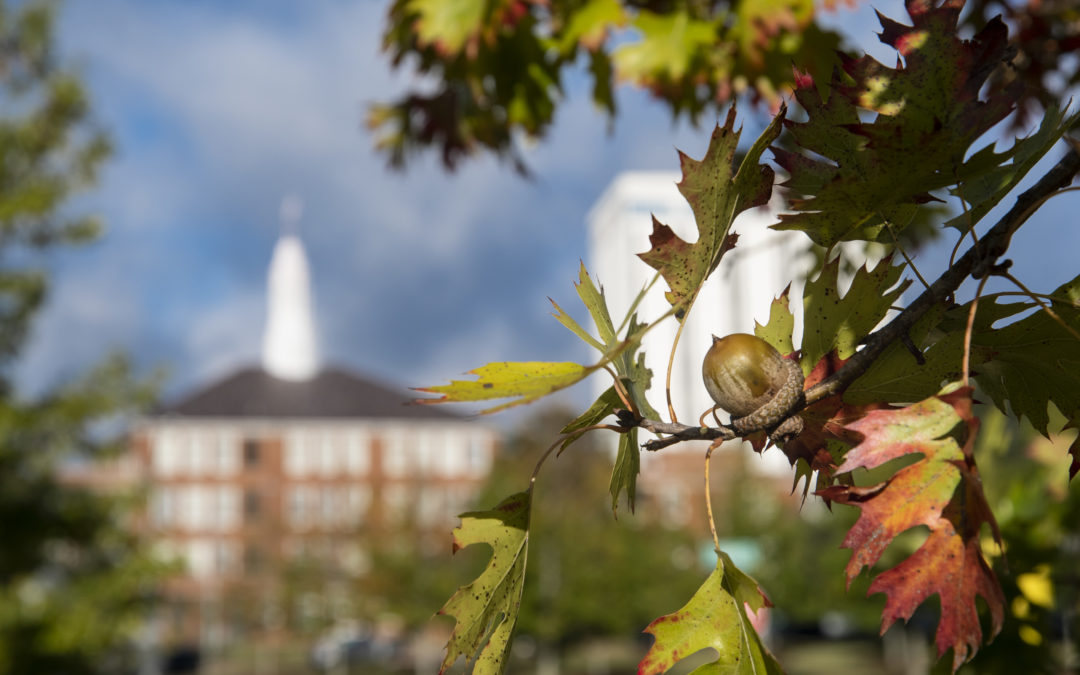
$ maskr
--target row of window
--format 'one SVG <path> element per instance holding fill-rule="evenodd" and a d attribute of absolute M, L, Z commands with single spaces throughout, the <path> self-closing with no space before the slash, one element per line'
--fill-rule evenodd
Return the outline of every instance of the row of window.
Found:
<path fill-rule="evenodd" d="M 443 429 L 416 429 L 412 430 L 391 430 L 381 433 L 383 473 L 392 477 L 412 475 L 429 476 L 484 476 L 490 468 L 492 448 L 487 433 L 466 433 Z M 259 439 L 244 438 L 229 430 L 187 430 L 166 427 L 153 434 L 150 450 L 154 475 L 161 477 L 192 476 L 230 476 L 261 464 Z M 293 477 L 322 476 L 362 476 L 371 473 L 373 434 L 365 430 L 306 429 L 288 431 L 284 438 L 283 468 L 286 475 Z"/>
<path fill-rule="evenodd" d="M 315 527 L 334 529 L 358 527 L 366 515 L 372 499 L 371 489 L 368 485 L 326 486 L 301 485 L 289 488 L 287 496 L 287 515 L 289 525 L 296 529 L 303 529 Z"/>
<path fill-rule="evenodd" d="M 242 522 L 242 491 L 239 487 L 226 485 L 189 485 L 175 486 L 163 485 L 155 488 L 152 495 L 150 516 L 153 524 L 159 528 L 173 528 L 191 531 L 226 531 L 238 528 Z M 246 500 L 256 503 L 247 505 L 249 511 L 258 508 L 257 497 L 253 492 Z"/>
<path fill-rule="evenodd" d="M 257 573 L 263 570 L 264 556 L 260 551 L 236 540 L 210 537 L 198 537 L 180 541 L 165 541 L 160 544 L 159 553 L 165 559 L 180 559 L 188 576 L 200 579 L 236 576 Z M 341 570 L 354 575 L 362 574 L 370 570 L 370 556 L 356 540 L 321 538 L 290 538 L 285 541 L 283 552 L 287 559 L 295 561 L 310 560 L 333 564 Z"/>

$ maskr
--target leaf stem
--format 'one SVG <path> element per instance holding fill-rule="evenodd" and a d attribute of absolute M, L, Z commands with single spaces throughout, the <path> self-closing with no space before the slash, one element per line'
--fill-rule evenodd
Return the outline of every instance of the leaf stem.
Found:
<path fill-rule="evenodd" d="M 627 408 L 637 417 L 641 416 L 637 406 L 626 390 L 620 378 L 607 364 L 602 367 L 613 377 L 613 386 L 620 399 Z"/>
<path fill-rule="evenodd" d="M 986 276 L 981 279 L 971 304 L 967 319 L 964 337 L 964 347 L 962 359 L 962 383 L 964 387 L 969 387 L 970 356 L 970 352 L 974 321 L 976 315 L 978 303 L 989 276 Z"/>
<path fill-rule="evenodd" d="M 713 442 L 705 453 L 704 474 L 705 502 L 706 506 L 708 523 L 716 551 L 719 553 L 721 550 L 711 502 L 710 463 L 712 451 L 719 446 L 720 442 Z"/>
<path fill-rule="evenodd" d="M 673 341 L 669 356 L 666 373 L 665 384 L 666 401 L 670 418 L 673 423 L 679 423 L 673 407 L 671 392 L 671 378 L 676 350 L 695 298 L 696 294 L 687 304 L 682 321 L 679 321 L 679 325 Z"/>

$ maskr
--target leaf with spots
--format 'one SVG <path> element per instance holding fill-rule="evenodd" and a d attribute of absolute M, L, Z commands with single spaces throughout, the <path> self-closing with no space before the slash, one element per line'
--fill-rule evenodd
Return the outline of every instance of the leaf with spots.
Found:
<path fill-rule="evenodd" d="M 785 184 L 797 195 L 790 205 L 794 213 L 782 215 L 778 229 L 802 230 L 819 245 L 829 247 L 846 240 L 893 241 L 886 224 L 896 233 L 914 221 L 921 205 L 937 200 L 934 192 L 986 175 L 1011 159 L 1011 153 L 977 153 L 968 159 L 972 143 L 1012 112 L 1017 88 L 991 85 L 980 95 L 992 70 L 1013 58 L 1004 23 L 996 17 L 969 40 L 959 39 L 956 26 L 964 0 L 910 0 L 905 4 L 913 25 L 906 26 L 880 15 L 882 41 L 897 50 L 903 61 L 891 69 L 867 55 L 857 59 L 845 57 L 829 82 L 827 98 L 810 76 L 797 76 L 795 96 L 808 115 L 806 121 L 786 123 L 799 150 L 772 149 L 777 162 L 790 176 Z"/>
<path fill-rule="evenodd" d="M 726 553 L 719 552 L 716 567 L 686 606 L 674 613 L 657 618 L 644 630 L 654 636 L 655 642 L 638 666 L 638 675 L 657 675 L 666 672 L 679 661 L 703 649 L 714 649 L 717 659 L 692 671 L 697 675 L 755 675 L 778 674 L 782 671 L 772 655 L 762 644 L 747 615 L 747 606 L 755 612 L 769 604 L 756 582 L 736 567 Z"/>
<path fill-rule="evenodd" d="M 653 218 L 653 231 L 649 239 L 652 249 L 638 255 L 642 260 L 661 273 L 669 287 L 666 297 L 681 321 L 704 281 L 719 263 L 724 253 L 735 245 L 735 237 L 728 232 L 735 217 L 743 211 L 767 203 L 771 195 L 774 173 L 770 167 L 758 163 L 764 151 L 779 135 L 786 109 L 782 107 L 774 119 L 744 157 L 736 173 L 732 168 L 741 131 L 734 130 L 735 109 L 732 105 L 723 128 L 716 125 L 703 160 L 695 160 L 683 153 L 679 153 L 683 176 L 677 187 L 689 203 L 694 214 L 698 232 L 697 242 L 690 243 L 680 238 L 667 226 Z"/>
<path fill-rule="evenodd" d="M 531 502 L 531 492 L 526 491 L 508 497 L 492 510 L 461 514 L 462 525 L 454 530 L 454 551 L 476 544 L 486 544 L 492 548 L 492 558 L 479 577 L 456 591 L 438 613 L 455 617 L 456 623 L 447 645 L 447 653 L 438 672 L 443 673 L 462 657 L 473 663 L 472 674 L 477 675 L 497 675 L 505 672 L 511 638 L 520 608 L 528 546 Z"/>
<path fill-rule="evenodd" d="M 761 325 L 755 321 L 755 335 L 769 343 L 783 355 L 787 355 L 794 351 L 793 342 L 794 316 L 789 307 L 789 301 L 790 285 L 782 291 L 781 295 L 772 301 L 770 308 L 770 315 L 766 325 Z"/>
<path fill-rule="evenodd" d="M 859 343 L 886 315 L 891 305 L 910 284 L 910 280 L 899 281 L 904 265 L 892 266 L 889 259 L 882 260 L 872 270 L 862 267 L 857 270 L 846 293 L 840 295 L 840 257 L 826 264 L 817 279 L 807 282 L 804 291 L 804 312 L 805 322 L 801 348 L 801 364 L 806 375 L 827 354 L 835 350 L 839 358 L 846 359 L 854 354 Z"/>
<path fill-rule="evenodd" d="M 450 384 L 414 389 L 418 391 L 443 395 L 439 398 L 424 398 L 414 400 L 419 404 L 431 404 L 453 402 L 470 402 L 508 398 L 513 400 L 482 411 L 482 414 L 488 414 L 531 402 L 577 383 L 598 368 L 598 366 L 587 367 L 573 362 L 494 362 L 468 372 L 477 376 L 475 380 L 454 380 Z"/>
<path fill-rule="evenodd" d="M 991 612 L 991 638 L 1001 630 L 1004 598 L 997 579 L 981 554 L 980 530 L 987 523 L 1000 542 L 995 521 L 984 496 L 972 449 L 979 422 L 972 414 L 971 388 L 948 387 L 940 394 L 902 409 L 873 411 L 846 428 L 863 439 L 846 456 L 837 473 L 874 468 L 896 459 L 922 457 L 902 468 L 882 484 L 870 486 L 833 485 L 819 494 L 839 503 L 859 507 L 861 515 L 844 540 L 843 547 L 853 551 L 845 572 L 849 583 L 865 568 L 875 564 L 896 536 L 920 525 L 929 529 L 929 536 L 917 551 L 894 568 L 877 575 L 867 593 L 884 593 L 887 597 L 882 619 L 882 633 L 898 619 L 908 620 L 919 605 L 936 593 L 942 610 L 935 640 L 939 657 L 953 649 L 953 672 L 974 655 L 984 640 L 975 598 L 981 595 Z"/>

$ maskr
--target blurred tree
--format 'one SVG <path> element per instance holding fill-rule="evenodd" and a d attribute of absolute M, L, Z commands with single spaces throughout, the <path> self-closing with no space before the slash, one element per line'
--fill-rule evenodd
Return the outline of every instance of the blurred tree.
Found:
<path fill-rule="evenodd" d="M 134 382 L 124 361 L 113 358 L 80 379 L 28 400 L 15 391 L 10 369 L 25 345 L 29 327 L 46 294 L 47 278 L 40 265 L 41 255 L 54 247 L 90 241 L 100 231 L 94 218 L 72 215 L 67 203 L 73 193 L 90 185 L 110 148 L 104 136 L 91 124 L 87 99 L 78 78 L 57 65 L 52 33 L 53 3 L 0 3 L 0 256 L 0 484 L 0 673 L 107 673 L 120 668 L 132 633 L 150 596 L 150 582 L 158 569 L 129 532 L 131 495 L 104 495 L 60 481 L 57 470 L 68 461 L 100 459 L 120 450 L 119 442 L 106 442 L 108 422 L 149 402 L 149 387 Z"/>
<path fill-rule="evenodd" d="M 674 118 L 686 114 L 693 122 L 744 94 L 752 101 L 774 107 L 793 86 L 793 64 L 819 81 L 827 81 L 844 37 L 820 25 L 818 10 L 835 8 L 841 0 L 677 0 L 664 2 L 639 0 L 392 0 L 382 44 L 396 68 L 406 63 L 424 77 L 425 86 L 393 102 L 371 106 L 368 121 L 393 166 L 403 166 L 409 154 L 431 147 L 440 153 L 444 165 L 451 170 L 464 158 L 487 150 L 509 159 L 523 172 L 525 168 L 515 144 L 522 137 L 543 138 L 565 96 L 563 80 L 579 77 L 591 79 L 593 102 L 613 120 L 616 114 L 615 82 L 642 87 L 669 107 Z M 999 66 L 994 79 L 1024 82 L 1014 123 L 1022 126 L 1051 102 L 1065 99 L 1065 91 L 1080 82 L 1080 12 L 1074 0 L 971 0 L 965 21 L 975 30 L 1000 13 L 1010 25 L 1018 60 L 1008 68 Z"/>
<path fill-rule="evenodd" d="M 656 615 L 674 609 L 671 598 L 692 593 L 706 573 L 698 564 L 698 545 L 706 533 L 663 527 L 649 502 L 639 505 L 637 514 L 624 514 L 614 523 L 607 488 L 611 470 L 609 455 L 589 436 L 561 457 L 552 461 L 536 488 L 549 507 L 535 513 L 531 537 L 544 544 L 528 560 L 529 576 L 518 632 L 532 637 L 543 646 L 564 650 L 595 637 L 626 637 L 638 634 Z M 372 553 L 372 573 L 363 578 L 358 596 L 370 618 L 389 611 L 401 616 L 412 629 L 431 621 L 432 607 L 437 607 L 452 591 L 480 571 L 488 554 L 477 546 L 461 549 L 450 564 L 450 540 L 434 550 L 408 525 L 375 540 L 381 543 Z M 526 420 L 507 441 L 475 505 L 482 506 L 529 474 L 538 455 L 566 420 L 566 411 L 548 410 Z M 665 586 L 653 583 L 658 576 L 670 580 Z"/>

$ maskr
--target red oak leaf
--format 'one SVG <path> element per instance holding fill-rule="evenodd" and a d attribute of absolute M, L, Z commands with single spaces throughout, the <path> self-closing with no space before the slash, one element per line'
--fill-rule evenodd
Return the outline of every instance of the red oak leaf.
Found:
<path fill-rule="evenodd" d="M 976 608 L 976 595 L 984 597 L 992 616 L 992 637 L 1001 630 L 1004 598 L 996 577 L 980 553 L 979 534 L 984 522 L 998 535 L 996 523 L 984 497 L 971 449 L 979 422 L 971 413 L 971 389 L 965 386 L 901 409 L 873 411 L 845 428 L 862 436 L 862 441 L 847 454 L 837 473 L 849 472 L 857 468 L 874 468 L 901 457 L 922 454 L 922 459 L 897 471 L 888 481 L 871 487 L 835 485 L 818 492 L 824 497 L 860 508 L 862 513 L 842 544 L 854 552 L 845 570 L 849 584 L 862 569 L 874 565 L 897 535 L 919 525 L 928 527 L 931 535 L 911 557 L 875 578 L 867 593 L 886 593 L 887 599 L 882 625 L 882 633 L 898 618 L 909 619 L 917 607 L 932 594 L 940 596 L 941 616 L 936 638 L 939 657 L 953 648 L 953 671 L 974 655 L 983 639 Z M 956 441 L 955 432 L 965 441 L 963 447 Z"/>

